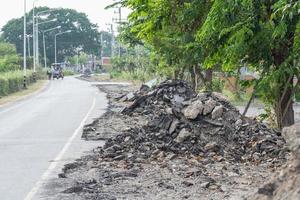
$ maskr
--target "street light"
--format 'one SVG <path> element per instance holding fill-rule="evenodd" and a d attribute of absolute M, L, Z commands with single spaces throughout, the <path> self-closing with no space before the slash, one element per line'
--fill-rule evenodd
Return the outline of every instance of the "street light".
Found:
<path fill-rule="evenodd" d="M 23 40 L 23 68 L 24 78 L 23 87 L 25 88 L 27 87 L 26 80 L 26 70 L 27 66 L 25 65 L 27 65 L 26 54 L 26 34 L 27 36 L 26 29 L 26 0 L 24 0 L 24 23 L 23 27 L 24 25 L 23 29 L 24 27 Z"/>
<path fill-rule="evenodd" d="M 38 28 L 39 30 L 38 26 L 41 24 L 44 24 L 57 21 L 57 19 L 47 20 L 49 21 L 41 22 L 39 24 L 38 19 L 37 17 L 36 28 L 35 27 L 36 31 L 36 58 L 38 66 L 40 64 L 39 61 L 39 32 Z M 34 67 L 34 71 L 35 73 L 35 69 Z"/>
<path fill-rule="evenodd" d="M 26 37 L 27 35 L 27 41 L 28 53 L 29 59 L 31 56 L 30 51 L 31 53 L 30 44 L 30 38 L 32 38 L 32 35 L 27 34 Z"/>
<path fill-rule="evenodd" d="M 70 33 L 71 31 L 72 30 L 67 30 L 69 31 L 62 32 L 55 34 L 55 65 L 57 62 L 57 36 L 67 33 Z"/>
<path fill-rule="evenodd" d="M 115 40 L 114 33 L 113 24 L 111 23 L 106 23 L 107 26 L 110 26 L 109 31 L 110 31 L 112 35 L 111 50 L 111 57 L 114 57 L 114 52 Z"/>
<path fill-rule="evenodd" d="M 44 64 L 45 70 L 47 66 L 46 55 L 46 50 L 45 37 L 45 33 L 48 32 L 61 28 L 61 26 L 58 26 L 56 27 L 42 31 L 43 33 L 43 43 L 44 57 Z"/>
<path fill-rule="evenodd" d="M 42 14 L 46 13 L 50 13 L 54 11 L 58 10 L 60 9 L 49 9 L 47 10 L 41 11 L 37 13 L 34 17 L 34 21 L 35 25 L 34 27 L 35 39 L 35 53 L 36 51 L 35 56 L 36 62 L 39 66 L 39 36 L 38 25 L 43 23 L 38 23 L 38 19 L 39 19 L 38 17 Z M 42 22 L 44 23 L 53 22 L 58 20 L 56 19 L 52 19 L 54 20 L 50 20 L 47 22 Z M 35 21 L 36 18 L 36 23 Z M 35 70 L 35 67 L 34 68 Z"/>
<path fill-rule="evenodd" d="M 33 3 L 33 10 L 32 8 L 33 12 L 32 20 L 33 22 L 33 67 L 35 70 L 36 64 L 36 54 L 35 50 L 36 52 L 36 47 L 35 42 L 36 44 L 35 37 L 35 33 L 36 35 L 35 30 L 35 3 L 39 0 L 34 0 Z"/>
<path fill-rule="evenodd" d="M 33 10 L 32 8 L 33 12 L 32 20 L 33 26 L 33 66 L 35 72 L 36 66 L 36 37 L 35 22 L 35 3 L 40 0 L 34 0 L 33 3 Z M 34 75 L 35 77 L 35 74 Z"/>

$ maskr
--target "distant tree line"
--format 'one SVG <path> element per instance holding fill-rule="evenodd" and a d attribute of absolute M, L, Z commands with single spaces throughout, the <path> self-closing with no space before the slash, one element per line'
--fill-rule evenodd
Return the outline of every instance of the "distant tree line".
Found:
<path fill-rule="evenodd" d="M 43 60 L 43 52 L 42 31 L 56 27 L 61 25 L 61 29 L 50 31 L 45 33 L 47 60 L 48 64 L 53 63 L 54 61 L 54 36 L 56 33 L 71 30 L 72 32 L 57 37 L 58 60 L 63 61 L 65 57 L 70 57 L 77 55 L 78 51 L 97 56 L 101 56 L 101 34 L 103 34 L 103 42 L 102 47 L 103 56 L 111 56 L 111 34 L 107 32 L 99 32 L 96 24 L 91 23 L 86 14 L 78 12 L 72 9 L 62 9 L 57 9 L 48 13 L 46 12 L 39 17 L 39 22 L 44 22 L 55 19 L 56 21 L 39 25 L 39 50 L 40 60 Z M 4 41 L 15 45 L 17 53 L 21 55 L 23 51 L 23 16 L 22 18 L 13 19 L 3 26 L 1 36 Z M 32 9 L 27 15 L 27 34 L 32 36 Z M 35 14 L 44 11 L 51 9 L 47 7 L 39 7 L 35 9 Z M 30 54 L 33 55 L 32 38 L 30 38 Z"/>

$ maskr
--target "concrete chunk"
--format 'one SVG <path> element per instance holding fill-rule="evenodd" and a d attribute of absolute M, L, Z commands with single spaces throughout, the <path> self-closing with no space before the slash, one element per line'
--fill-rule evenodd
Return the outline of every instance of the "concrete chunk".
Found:
<path fill-rule="evenodd" d="M 212 100 L 214 99 L 210 99 L 206 101 L 205 102 L 203 111 L 203 115 L 206 115 L 211 113 L 215 107 L 216 105 L 216 101 Z"/>
<path fill-rule="evenodd" d="M 200 100 L 196 100 L 198 101 L 192 102 L 192 104 L 185 108 L 183 113 L 186 118 L 189 119 L 196 119 L 200 113 L 201 115 L 202 113 L 204 108 L 203 104 Z"/>

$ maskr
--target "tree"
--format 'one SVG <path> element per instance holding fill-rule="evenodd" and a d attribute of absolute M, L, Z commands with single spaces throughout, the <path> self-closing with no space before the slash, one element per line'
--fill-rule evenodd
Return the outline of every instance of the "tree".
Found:
<path fill-rule="evenodd" d="M 0 32 L 0 42 L 5 42 L 2 34 Z"/>
<path fill-rule="evenodd" d="M 40 32 L 39 35 L 40 40 L 39 44 L 40 54 L 41 56 L 43 51 L 42 35 L 41 31 L 52 28 L 57 26 L 61 26 L 61 32 L 71 30 L 71 33 L 62 35 L 58 37 L 57 41 L 58 56 L 58 60 L 62 61 L 65 56 L 72 56 L 76 54 L 76 49 L 79 48 L 86 53 L 90 54 L 99 55 L 100 51 L 100 35 L 97 29 L 97 25 L 91 23 L 87 17 L 87 15 L 83 13 L 80 13 L 72 9 L 57 9 L 57 10 L 47 13 L 40 17 L 39 22 L 47 21 L 49 20 L 56 19 L 57 21 L 49 23 L 41 24 L 39 27 Z M 17 51 L 20 54 L 23 50 L 23 42 L 22 44 L 23 36 L 23 22 L 22 18 L 10 20 L 2 29 L 3 34 L 2 35 L 5 41 L 9 42 L 16 45 Z M 54 63 L 54 34 L 59 31 L 54 31 L 52 32 L 46 32 L 47 59 Z M 28 21 L 27 28 L 28 32 L 27 33 L 32 35 L 32 10 L 27 15 Z M 36 13 L 50 9 L 46 7 L 36 7 Z M 33 49 L 31 46 L 31 50 Z"/>
<path fill-rule="evenodd" d="M 268 103 L 273 106 L 276 114 L 278 126 L 281 127 L 288 126 L 294 123 L 294 116 L 292 104 L 292 99 L 295 89 L 293 82 L 293 77 L 299 77 L 299 60 L 300 24 L 298 11 L 300 7 L 300 2 L 296 0 L 294 1 L 283 0 L 277 1 L 261 1 L 257 0 L 251 1 L 231 1 L 215 0 L 204 24 L 199 29 L 197 38 L 203 49 L 207 54 L 204 61 L 206 66 L 212 66 L 216 64 L 221 64 L 224 70 L 229 70 L 238 66 L 243 62 L 250 65 L 260 72 L 261 78 L 256 82 L 255 87 L 256 92 Z"/>
<path fill-rule="evenodd" d="M 117 3 L 132 9 L 128 23 L 124 25 L 123 31 L 120 35 L 125 41 L 133 45 L 140 44 L 148 45 L 159 58 L 160 64 L 165 64 L 164 68 L 169 68 L 173 70 L 175 77 L 182 78 L 185 71 L 190 71 L 192 80 L 196 80 L 195 73 L 209 86 L 212 75 L 212 70 L 220 69 L 224 71 L 235 71 L 246 64 L 260 73 L 260 79 L 255 81 L 255 93 L 261 97 L 265 102 L 273 107 L 276 113 L 278 126 L 282 127 L 294 124 L 294 117 L 292 105 L 292 99 L 298 84 L 293 85 L 294 76 L 299 78 L 300 34 L 300 26 L 299 17 L 300 4 L 299 0 L 277 0 L 273 1 L 247 0 L 238 1 L 234 0 L 215 0 L 211 1 L 197 0 L 123 0 Z M 206 69 L 206 77 L 204 77 L 204 69 Z"/>
<path fill-rule="evenodd" d="M 160 62 L 160 66 L 164 65 L 163 69 L 168 67 L 169 71 L 173 71 L 173 78 L 183 78 L 187 72 L 190 74 L 190 78 L 194 88 L 196 89 L 199 77 L 206 86 L 209 86 L 211 82 L 211 69 L 207 70 L 206 77 L 204 77 L 204 69 L 201 64 L 202 56 L 202 52 L 199 44 L 196 40 L 196 33 L 206 17 L 208 11 L 211 6 L 211 2 L 203 0 L 199 1 L 188 1 L 168 0 L 153 1 L 155 0 L 141 1 L 129 0 L 120 2 L 121 4 L 130 8 L 132 12 L 129 16 L 129 22 L 123 24 L 122 30 L 120 36 L 123 42 L 126 42 L 132 45 L 143 44 L 147 46 L 150 46 L 159 58 Z"/>
<path fill-rule="evenodd" d="M 67 58 L 68 62 L 69 60 L 72 65 L 76 65 L 78 60 L 78 64 L 87 64 L 88 60 L 88 56 L 87 54 L 78 52 L 78 55 L 77 55 Z"/>

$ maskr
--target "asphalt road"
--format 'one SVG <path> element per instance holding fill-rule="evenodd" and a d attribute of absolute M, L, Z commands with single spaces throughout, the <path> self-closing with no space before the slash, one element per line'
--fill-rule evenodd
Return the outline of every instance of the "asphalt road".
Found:
<path fill-rule="evenodd" d="M 42 186 L 52 176 L 57 176 L 57 173 L 65 162 L 69 162 L 75 158 L 79 157 L 83 152 L 95 147 L 91 144 L 80 140 L 81 134 L 81 129 L 84 124 L 89 122 L 95 117 L 100 115 L 104 112 L 107 105 L 105 94 L 99 92 L 97 88 L 86 82 L 71 77 L 64 80 L 57 80 L 51 81 L 48 87 L 42 92 L 27 99 L 8 106 L 0 107 L 0 200 L 27 200 L 34 199 Z"/>

